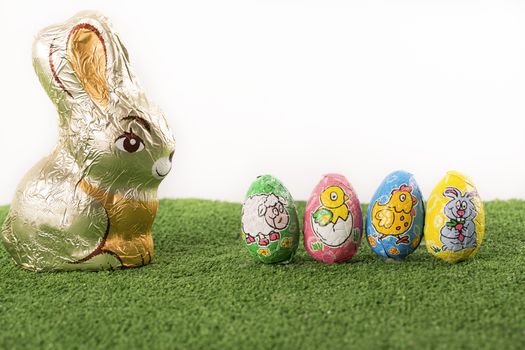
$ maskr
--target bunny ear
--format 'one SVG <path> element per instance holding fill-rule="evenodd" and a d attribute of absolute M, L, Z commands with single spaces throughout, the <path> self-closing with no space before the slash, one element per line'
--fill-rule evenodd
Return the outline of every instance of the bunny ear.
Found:
<path fill-rule="evenodd" d="M 69 34 L 67 42 L 67 58 L 71 65 L 78 79 L 82 85 L 85 91 L 91 98 L 96 103 L 104 108 L 108 107 L 109 99 L 109 94 L 108 83 L 106 74 L 107 62 L 107 51 L 104 39 L 98 29 L 92 25 L 85 23 L 74 26 Z"/>
<path fill-rule="evenodd" d="M 466 194 L 467 198 L 471 199 L 476 197 L 478 196 L 478 192 L 476 191 L 470 191 L 472 192 L 467 192 Z"/>
<path fill-rule="evenodd" d="M 443 195 L 450 198 L 454 199 L 458 197 L 459 195 L 458 191 L 456 188 L 452 187 L 447 187 L 444 192 Z"/>
<path fill-rule="evenodd" d="M 113 105 L 113 98 L 117 99 L 117 92 L 124 87 L 138 93 L 141 89 L 130 67 L 126 50 L 108 19 L 103 14 L 90 11 L 84 11 L 77 14 L 65 22 L 47 27 L 40 31 L 35 38 L 32 55 L 34 68 L 41 83 L 51 100 L 57 107 L 62 122 L 67 123 L 72 113 L 83 109 L 90 110 L 94 107 L 102 112 L 107 112 Z"/>

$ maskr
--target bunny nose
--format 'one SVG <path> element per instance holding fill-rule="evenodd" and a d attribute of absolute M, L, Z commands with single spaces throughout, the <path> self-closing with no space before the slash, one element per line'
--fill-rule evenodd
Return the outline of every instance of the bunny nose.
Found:
<path fill-rule="evenodd" d="M 159 180 L 162 180 L 170 171 L 172 166 L 171 162 L 172 154 L 170 154 L 170 157 L 163 157 L 159 159 L 153 164 L 152 169 L 152 173 L 153 177 Z"/>
<path fill-rule="evenodd" d="M 460 217 L 464 216 L 465 212 L 464 210 L 458 210 L 457 213 Z"/>

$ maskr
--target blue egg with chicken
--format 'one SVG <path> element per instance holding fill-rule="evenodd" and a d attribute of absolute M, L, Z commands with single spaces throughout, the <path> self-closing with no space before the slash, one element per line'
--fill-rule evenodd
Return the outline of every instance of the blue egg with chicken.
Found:
<path fill-rule="evenodd" d="M 387 176 L 380 185 L 371 199 L 367 212 L 366 221 L 366 230 L 367 240 L 374 253 L 388 259 L 401 260 L 413 252 L 419 245 L 423 236 L 425 209 L 422 194 L 413 175 L 404 171 L 395 171 Z"/>

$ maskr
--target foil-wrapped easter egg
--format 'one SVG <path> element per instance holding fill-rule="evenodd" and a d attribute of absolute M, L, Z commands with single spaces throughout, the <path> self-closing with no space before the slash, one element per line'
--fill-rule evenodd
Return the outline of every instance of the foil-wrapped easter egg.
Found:
<path fill-rule="evenodd" d="M 475 255 L 479 249 L 485 234 L 485 215 L 482 201 L 479 196 L 476 187 L 470 178 L 456 171 L 449 171 L 445 176 L 436 186 L 428 199 L 424 233 L 427 250 L 434 256 L 452 263 L 467 259 Z"/>
<path fill-rule="evenodd" d="M 314 189 L 307 203 L 304 218 L 304 245 L 306 250 L 314 259 L 327 263 L 340 263 L 350 260 L 357 252 L 362 237 L 362 213 L 359 200 L 353 188 L 344 176 L 337 174 L 329 174 L 324 176 Z"/>
<path fill-rule="evenodd" d="M 371 199 L 367 212 L 366 225 L 367 240 L 372 250 L 378 255 L 396 260 L 402 260 L 411 253 L 419 246 L 423 233 L 425 210 L 421 192 L 413 175 L 404 171 L 395 171 L 385 178 Z"/>
<path fill-rule="evenodd" d="M 128 51 L 106 17 L 96 12 L 82 12 L 65 22 L 45 28 L 36 37 L 33 46 L 33 65 L 40 82 L 58 111 L 59 141 L 53 152 L 34 166 L 20 182 L 2 230 L 4 246 L 17 264 L 27 269 L 38 271 L 61 270 L 94 270 L 138 267 L 149 263 L 153 257 L 153 245 L 152 228 L 158 206 L 157 188 L 171 168 L 175 142 L 163 113 L 147 98 L 130 65 Z"/>
<path fill-rule="evenodd" d="M 279 180 L 269 174 L 257 178 L 251 185 L 248 191 L 242 208 L 241 219 L 241 236 L 252 256 L 263 263 L 286 263 L 291 261 L 298 247 L 299 235 L 299 226 L 297 210 L 292 197 L 289 192 Z"/>

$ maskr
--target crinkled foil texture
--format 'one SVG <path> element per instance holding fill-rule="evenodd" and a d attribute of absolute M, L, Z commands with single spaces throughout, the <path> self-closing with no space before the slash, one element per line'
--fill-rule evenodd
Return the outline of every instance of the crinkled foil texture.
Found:
<path fill-rule="evenodd" d="M 153 257 L 152 227 L 158 207 L 157 194 L 158 185 L 170 171 L 176 143 L 163 114 L 154 104 L 150 103 L 131 68 L 127 51 L 106 17 L 96 12 L 81 12 L 64 23 L 46 28 L 37 35 L 33 47 L 33 64 L 40 82 L 57 109 L 59 130 L 58 144 L 49 156 L 41 160 L 27 173 L 18 186 L 8 215 L 2 229 L 4 246 L 16 263 L 27 269 L 38 271 L 55 270 L 93 270 L 134 267 L 149 263 Z"/>

